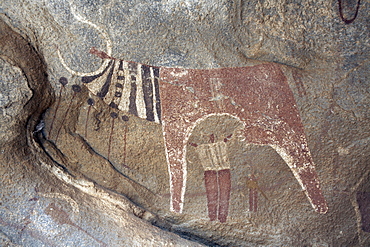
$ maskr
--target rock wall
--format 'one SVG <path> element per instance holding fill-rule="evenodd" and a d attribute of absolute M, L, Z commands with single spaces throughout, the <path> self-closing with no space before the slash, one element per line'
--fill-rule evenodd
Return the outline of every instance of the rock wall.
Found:
<path fill-rule="evenodd" d="M 7 246 L 354 246 L 369 246 L 370 238 L 369 101 L 369 1 L 276 1 L 270 0 L 236 1 L 115 1 L 5 0 L 0 5 L 0 164 L 1 183 L 0 196 L 0 244 Z"/>

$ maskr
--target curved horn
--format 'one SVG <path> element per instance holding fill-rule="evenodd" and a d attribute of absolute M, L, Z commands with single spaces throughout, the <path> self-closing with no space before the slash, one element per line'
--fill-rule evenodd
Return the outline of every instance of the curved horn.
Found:
<path fill-rule="evenodd" d="M 107 50 L 107 55 L 111 57 L 112 49 L 112 43 L 107 33 L 95 24 L 87 20 L 80 15 L 76 12 L 75 7 L 71 6 L 71 12 L 76 19 L 81 22 L 89 25 L 98 31 L 102 36 L 106 42 Z M 104 61 L 100 67 L 100 68 L 95 71 L 86 73 L 76 71 L 70 68 L 66 63 L 59 50 L 60 49 L 57 49 L 57 53 L 60 60 L 63 66 L 67 71 L 73 75 L 80 76 L 80 77 L 96 75 L 104 71 L 104 70 L 108 65 L 109 61 L 108 59 L 104 59 Z"/>

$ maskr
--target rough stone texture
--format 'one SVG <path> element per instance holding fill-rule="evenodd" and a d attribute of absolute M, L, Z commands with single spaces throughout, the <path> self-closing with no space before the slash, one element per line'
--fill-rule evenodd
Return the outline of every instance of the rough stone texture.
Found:
<path fill-rule="evenodd" d="M 369 129 L 369 98 L 370 2 L 362 0 L 355 21 L 347 24 L 340 18 L 338 1 L 277 1 L 273 0 L 231 1 L 119 1 L 5 0 L 0 3 L 0 165 L 0 244 L 6 246 L 195 246 L 202 244 L 219 246 L 370 246 L 369 213 L 370 204 Z M 100 67 L 104 56 L 151 65 L 192 69 L 239 67 L 273 61 L 282 68 L 294 96 L 324 196 L 330 208 L 326 214 L 316 213 L 285 160 L 270 146 L 250 145 L 240 135 L 241 123 L 228 116 L 209 117 L 194 128 L 187 145 L 187 181 L 183 212 L 179 214 L 170 210 L 170 179 L 161 125 L 112 108 L 83 85 L 82 76 L 74 75 L 62 63 L 58 50 L 71 70 L 83 72 L 95 71 Z M 225 137 L 231 177 L 231 188 L 229 212 L 226 222 L 210 221 L 207 206 L 208 201 L 204 179 L 205 175 L 197 145 L 222 142 Z M 355 15 L 357 0 L 342 0 L 343 17 L 349 20 Z M 90 52 L 91 46 L 108 54 Z M 112 53 L 106 43 L 107 36 L 112 46 Z"/>
<path fill-rule="evenodd" d="M 8 139 L 14 137 L 15 133 L 11 133 L 14 131 L 14 126 L 20 118 L 24 120 L 24 116 L 20 114 L 22 110 L 23 106 L 31 98 L 32 94 L 31 90 L 27 87 L 27 79 L 23 76 L 22 72 L 19 68 L 8 63 L 4 60 L 0 58 L 1 78 L 1 84 L 0 107 L 2 118 L 0 119 L 2 128 L 0 134 L 1 143 L 4 144 L 12 140 Z"/>

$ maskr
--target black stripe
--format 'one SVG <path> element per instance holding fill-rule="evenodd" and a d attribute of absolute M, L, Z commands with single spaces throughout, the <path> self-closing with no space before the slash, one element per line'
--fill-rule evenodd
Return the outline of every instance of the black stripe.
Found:
<path fill-rule="evenodd" d="M 159 68 L 153 67 L 153 73 L 155 78 L 159 78 Z"/>
<path fill-rule="evenodd" d="M 105 97 L 108 92 L 111 82 L 114 69 L 114 62 L 113 65 L 108 75 L 107 76 L 106 82 L 104 84 L 101 89 L 97 94 L 98 97 L 103 98 Z"/>
<path fill-rule="evenodd" d="M 118 70 L 123 71 L 123 62 L 121 59 L 120 62 Z"/>
<path fill-rule="evenodd" d="M 137 64 L 132 62 L 129 62 L 128 65 L 129 74 L 132 76 L 130 76 L 131 82 L 131 90 L 129 98 L 129 113 L 133 114 L 137 116 L 138 116 L 137 108 L 136 103 L 137 86 L 136 84 L 137 66 Z"/>
<path fill-rule="evenodd" d="M 131 90 L 129 98 L 129 113 L 133 114 L 134 115 L 138 116 L 136 102 L 136 95 L 137 89 L 136 82 L 134 81 L 132 82 L 131 83 Z"/>
<path fill-rule="evenodd" d="M 128 68 L 130 72 L 134 73 L 136 76 L 137 72 L 137 64 L 133 62 L 129 62 L 128 64 Z"/>
<path fill-rule="evenodd" d="M 160 123 L 161 123 L 161 105 L 160 100 L 159 83 L 159 68 L 153 68 L 154 76 L 155 95 L 156 103 L 156 109 L 158 118 Z"/>
<path fill-rule="evenodd" d="M 96 75 L 90 76 L 86 76 L 81 78 L 81 81 L 84 83 L 90 83 L 96 79 L 102 76 L 108 69 L 112 64 L 113 61 L 111 60 L 108 64 L 106 68 L 100 73 Z"/>
<path fill-rule="evenodd" d="M 151 80 L 150 69 L 150 67 L 145 65 L 142 65 L 142 86 L 144 98 L 145 105 L 146 111 L 146 119 L 150 121 L 155 121 L 154 117 L 153 106 L 153 88 Z"/>

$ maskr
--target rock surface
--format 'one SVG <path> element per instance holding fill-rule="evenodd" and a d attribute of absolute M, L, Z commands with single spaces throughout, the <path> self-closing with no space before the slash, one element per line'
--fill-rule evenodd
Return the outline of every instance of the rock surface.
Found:
<path fill-rule="evenodd" d="M 6 246 L 199 246 L 366 246 L 370 245 L 369 101 L 370 2 L 362 0 L 356 16 L 357 0 L 338 1 L 227 1 L 117 1 L 5 0 L 0 3 L 0 182 L 0 244 Z M 272 62 L 281 70 L 295 100 L 292 104 L 298 110 L 308 148 L 301 149 L 310 151 L 322 192 L 329 209 L 323 215 L 314 210 L 302 186 L 296 178 L 289 158 L 299 154 L 283 155 L 276 146 L 253 142 L 242 134 L 243 122 L 230 115 L 215 114 L 196 123 L 186 140 L 179 140 L 185 149 L 186 171 L 167 164 L 169 158 L 168 139 L 163 138 L 169 116 L 162 108 L 162 124 L 140 118 L 140 103 L 136 103 L 138 113 L 127 103 L 128 112 L 118 108 L 125 104 L 110 105 L 86 83 L 86 76 L 96 75 L 110 61 L 115 61 L 115 71 L 119 71 L 120 59 L 153 66 L 150 71 L 154 86 L 156 68 L 206 69 L 242 67 Z M 212 192 L 221 193 L 228 186 L 226 173 L 230 175 L 230 196 L 226 218 L 211 219 Z M 219 93 L 226 82 L 215 80 L 212 102 L 223 109 L 225 102 L 237 107 L 240 99 Z M 178 182 L 171 185 L 170 180 L 186 177 L 186 187 L 180 188 L 182 213 L 172 207 Z M 255 107 L 251 110 L 262 116 L 253 126 L 284 119 L 279 113 L 272 119 L 269 111 Z M 186 90 L 178 98 L 188 94 L 199 96 L 210 92 L 186 85 L 179 79 L 169 82 Z M 219 157 L 221 168 L 216 172 L 205 167 L 207 160 Z M 273 100 L 261 91 L 258 105 L 272 104 Z M 133 76 L 128 65 L 117 76 Z M 213 174 L 222 174 L 215 178 L 219 186 L 209 188 Z M 137 81 L 145 80 L 144 73 L 135 75 Z M 199 114 L 199 104 L 193 104 L 194 114 Z M 152 110 L 157 117 L 159 109 L 153 102 Z M 265 126 L 266 133 L 275 133 L 273 127 Z M 286 105 L 272 105 L 276 112 Z M 211 153 L 210 158 L 204 158 L 207 152 Z M 214 72 L 209 72 L 210 82 Z"/>

